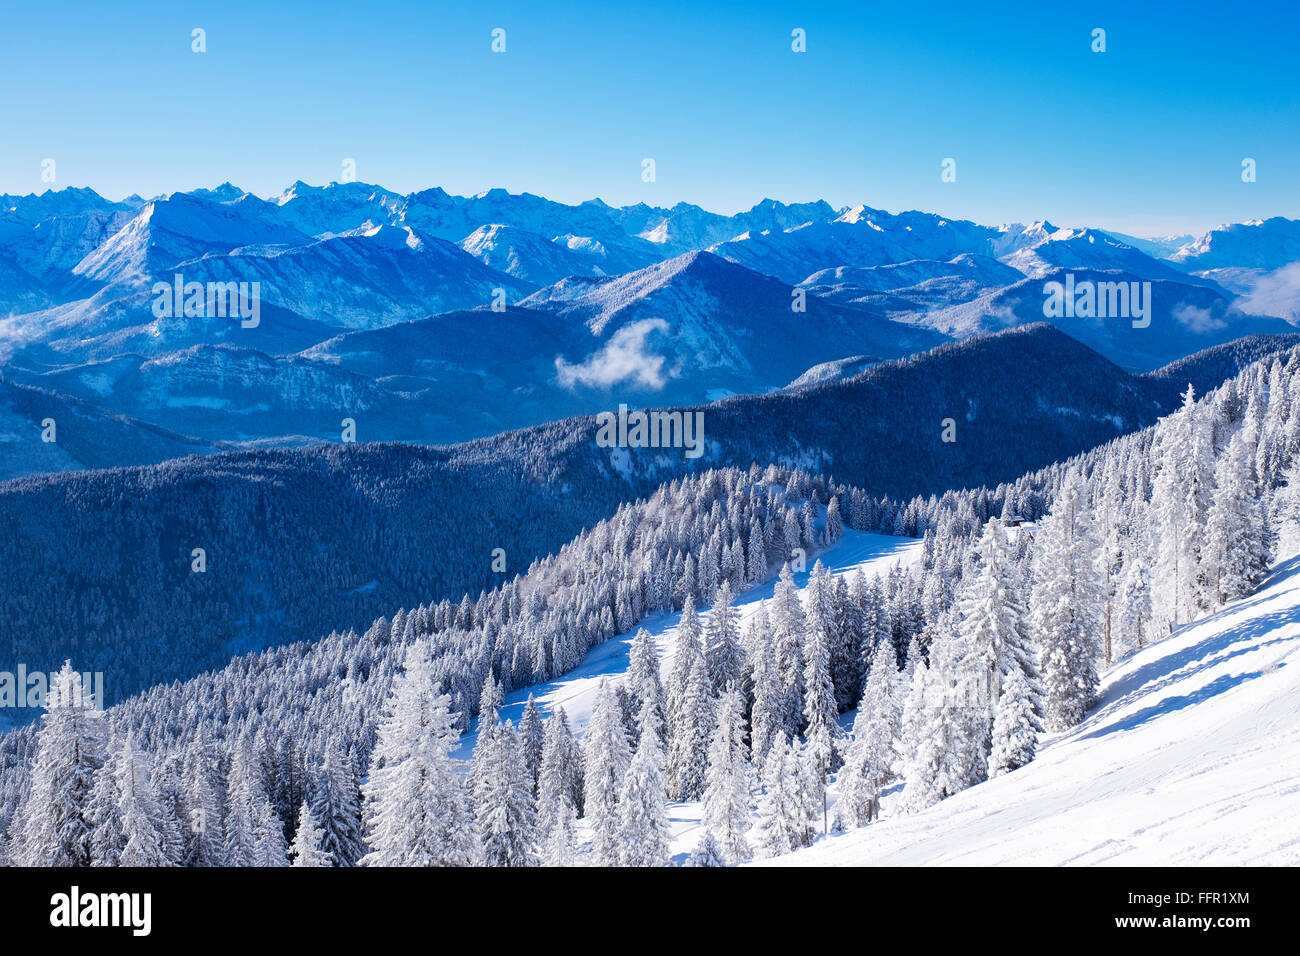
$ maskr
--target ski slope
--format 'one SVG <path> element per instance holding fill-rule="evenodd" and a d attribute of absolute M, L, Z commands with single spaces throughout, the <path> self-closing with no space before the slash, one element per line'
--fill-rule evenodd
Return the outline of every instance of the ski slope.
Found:
<path fill-rule="evenodd" d="M 891 817 L 888 797 L 879 824 L 823 839 L 804 850 L 762 864 L 814 866 L 881 865 L 1300 865 L 1300 557 L 1280 563 L 1257 594 L 1230 605 L 1123 661 L 1105 676 L 1098 707 L 1079 727 L 1042 744 L 1036 761 L 1011 774 L 971 788 L 917 815 Z"/>
<path fill-rule="evenodd" d="M 544 718 L 557 707 L 564 707 L 574 734 L 581 738 L 588 722 L 601 678 L 618 679 L 627 671 L 631 644 L 637 630 L 643 627 L 656 639 L 661 671 L 665 680 L 671 671 L 674 645 L 681 614 L 676 612 L 647 618 L 637 628 L 592 648 L 581 665 L 557 680 L 520 689 L 508 695 L 498 717 L 518 723 L 528 696 L 532 693 Z M 860 567 L 868 578 L 888 573 L 895 565 L 907 567 L 920 558 L 921 540 L 859 532 L 846 528 L 841 539 L 825 550 L 809 556 L 807 569 L 792 575 L 802 597 L 814 563 L 819 559 L 835 575 L 854 574 Z M 698 802 L 669 803 L 668 812 L 673 833 L 672 850 L 676 863 L 693 848 L 699 837 L 700 808 Z M 763 600 L 771 601 L 777 583 L 775 578 L 740 594 L 735 601 L 741 633 Z M 465 761 L 471 761 L 478 734 L 477 718 L 452 756 Z M 576 834 L 579 845 L 587 838 L 585 820 L 579 820 Z M 701 627 L 708 615 L 708 607 L 700 609 Z M 851 725 L 852 714 L 843 715 Z"/>

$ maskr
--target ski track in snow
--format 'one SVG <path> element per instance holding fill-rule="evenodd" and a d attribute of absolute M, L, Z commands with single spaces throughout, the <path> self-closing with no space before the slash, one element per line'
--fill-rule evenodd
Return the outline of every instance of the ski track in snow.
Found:
<path fill-rule="evenodd" d="M 508 695 L 498 716 L 517 725 L 529 695 L 533 695 L 543 717 L 548 717 L 555 707 L 564 707 L 574 734 L 580 738 L 587 724 L 601 678 L 619 679 L 627 670 L 632 639 L 642 626 L 656 639 L 661 671 L 665 681 L 671 670 L 674 644 L 680 612 L 647 617 L 633 629 L 591 649 L 581 665 L 556 680 L 519 689 Z M 827 549 L 809 556 L 807 569 L 792 576 L 802 596 L 814 563 L 819 560 L 836 575 L 853 574 L 860 567 L 868 577 L 887 574 L 894 565 L 909 566 L 920 558 L 921 540 L 844 529 L 843 537 Z M 699 801 L 668 803 L 674 862 L 680 862 L 699 840 L 700 805 Z M 734 602 L 741 632 L 758 609 L 760 602 L 772 600 L 777 579 L 772 580 L 741 593 Z M 469 762 L 477 739 L 479 722 L 475 719 L 452 756 Z M 583 820 L 579 819 L 574 837 L 579 846 L 590 839 Z M 846 728 L 852 724 L 852 712 L 841 716 L 841 722 Z M 699 609 L 701 627 L 706 619 L 709 607 Z"/>
<path fill-rule="evenodd" d="M 820 866 L 869 865 L 1300 865 L 1300 559 L 1280 563 L 1257 594 L 1234 603 L 1119 663 L 1104 678 L 1098 706 L 1080 726 L 1042 742 L 1037 759 L 1022 769 L 964 791 L 917 815 L 890 817 L 892 798 L 885 798 L 881 823 L 820 840 L 810 848 L 760 864 Z"/>

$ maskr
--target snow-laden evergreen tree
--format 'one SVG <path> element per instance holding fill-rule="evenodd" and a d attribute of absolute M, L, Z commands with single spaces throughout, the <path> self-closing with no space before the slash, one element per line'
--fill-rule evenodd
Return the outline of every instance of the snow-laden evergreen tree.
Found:
<path fill-rule="evenodd" d="M 806 620 L 789 564 L 785 563 L 781 570 L 770 608 L 775 677 L 781 696 L 776 708 L 778 719 L 777 730 L 784 733 L 789 741 L 803 730 L 804 710 L 804 664 L 802 651 L 805 640 Z"/>
<path fill-rule="evenodd" d="M 178 819 L 183 841 L 182 863 L 187 866 L 211 867 L 225 865 L 221 818 L 221 796 L 223 785 L 219 757 L 201 728 L 185 752 L 183 764 L 184 770 Z"/>
<path fill-rule="evenodd" d="M 1271 556 L 1271 536 L 1254 471 L 1254 449 L 1243 429 L 1234 436 L 1216 465 L 1213 503 L 1209 512 L 1202 555 L 1209 598 L 1214 607 L 1250 594 L 1264 578 Z"/>
<path fill-rule="evenodd" d="M 785 717 L 784 707 L 786 700 L 783 688 L 779 684 L 779 677 L 770 632 L 764 615 L 762 629 L 755 623 L 754 645 L 750 655 L 752 672 L 753 698 L 750 721 L 750 733 L 751 755 L 756 769 L 760 771 L 765 767 L 766 757 L 772 746 L 778 733 L 783 732 Z"/>
<path fill-rule="evenodd" d="M 807 811 L 800 785 L 798 751 L 791 748 L 783 733 L 778 733 L 769 753 L 764 773 L 764 791 L 758 803 L 758 823 L 755 829 L 755 840 L 765 858 L 786 854 L 804 845 L 808 830 Z"/>
<path fill-rule="evenodd" d="M 538 830 L 544 843 L 548 838 L 565 806 L 576 813 L 581 809 L 584 789 L 581 749 L 570 728 L 564 707 L 557 707 L 546 722 L 543 750 L 538 786 Z"/>
<path fill-rule="evenodd" d="M 953 693 L 946 705 L 961 709 L 949 719 L 960 732 L 954 744 L 965 751 L 954 755 L 951 773 L 954 786 L 973 785 L 985 778 L 992 741 L 992 726 L 1003 680 L 1013 669 L 1020 669 L 1032 678 L 1036 674 L 1025 610 L 1016 591 L 1016 575 L 1010 561 L 1005 534 L 999 519 L 987 521 L 976 549 L 979 560 L 978 572 L 965 576 L 956 599 L 958 618 L 953 628 L 942 635 L 938 654 Z M 930 663 L 936 668 L 935 679 L 939 678 L 933 649 Z"/>
<path fill-rule="evenodd" d="M 1165 585 L 1152 591 L 1156 618 L 1168 628 L 1193 620 L 1199 607 L 1201 594 L 1200 540 L 1208 510 L 1213 480 L 1212 448 L 1190 385 L 1181 409 L 1165 420 L 1156 432 L 1156 455 L 1160 466 L 1152 489 L 1151 510 L 1153 540 L 1157 547 L 1154 565 L 1157 579 Z M 1054 720 L 1049 706 L 1048 723 L 1051 728 Z"/>
<path fill-rule="evenodd" d="M 809 759 L 821 769 L 823 778 L 837 767 L 838 711 L 831 677 L 830 656 L 830 581 L 828 573 L 819 560 L 810 579 L 809 611 L 803 651 L 804 719 L 805 734 Z"/>
<path fill-rule="evenodd" d="M 93 775 L 93 785 L 86 813 L 86 819 L 90 826 L 90 858 L 92 867 L 115 867 L 120 865 L 122 847 L 126 841 L 121 828 L 120 797 L 117 784 L 118 776 L 114 769 L 120 747 L 110 740 L 104 767 Z"/>
<path fill-rule="evenodd" d="M 1096 546 L 1086 508 L 1086 490 L 1077 471 L 1070 471 L 1064 479 L 1050 514 L 1042 519 L 1035 542 L 1034 555 L 1031 622 L 1039 647 L 1045 723 L 1048 729 L 1061 732 L 1079 723 L 1094 700 L 1099 682 L 1096 666 L 1100 639 L 1100 598 L 1096 567 Z"/>
<path fill-rule="evenodd" d="M 682 749 L 691 736 L 691 730 L 682 724 L 687 715 L 684 706 L 688 695 L 690 679 L 698 661 L 703 662 L 703 641 L 701 628 L 693 597 L 687 592 L 674 641 L 673 661 L 666 690 L 669 751 L 668 777 L 670 793 L 675 795 L 681 792 L 682 783 L 680 773 L 684 756 Z"/>
<path fill-rule="evenodd" d="M 482 687 L 479 699 L 479 716 L 480 726 L 489 726 L 496 723 L 498 713 L 504 703 L 504 694 L 502 684 L 495 680 L 493 673 L 489 671 Z"/>
<path fill-rule="evenodd" d="M 521 738 L 508 720 L 492 734 L 480 735 L 474 758 L 478 778 L 473 795 L 477 824 L 483 847 L 483 860 L 488 866 L 523 867 L 536 865 L 535 828 L 536 817 L 532 787 Z"/>
<path fill-rule="evenodd" d="M 705 662 L 702 655 L 695 660 L 683 699 L 679 705 L 670 743 L 669 766 L 669 793 L 675 800 L 696 800 L 703 794 L 708 757 L 708 745 L 714 722 L 713 701 Z"/>
<path fill-rule="evenodd" d="M 547 867 L 568 867 L 576 864 L 576 856 L 574 842 L 574 831 L 576 823 L 576 812 L 570 799 L 562 794 L 558 799 L 551 824 L 544 832 L 540 863 Z"/>
<path fill-rule="evenodd" d="M 845 824 L 854 827 L 864 826 L 879 816 L 880 795 L 891 774 L 894 760 L 894 743 L 898 732 L 899 714 L 894 695 L 895 670 L 892 647 L 887 641 L 881 641 L 880 649 L 875 655 L 852 730 L 853 739 L 837 779 L 839 786 L 838 810 Z"/>
<path fill-rule="evenodd" d="M 284 822 L 277 813 L 268 791 L 264 788 L 259 791 L 259 797 L 251 803 L 253 844 L 255 848 L 253 865 L 260 867 L 286 867 L 290 865 Z"/>
<path fill-rule="evenodd" d="M 544 724 L 539 710 L 532 694 L 530 693 L 520 719 L 519 730 L 525 760 L 534 794 L 537 790 L 537 783 L 540 773 L 545 734 Z"/>
<path fill-rule="evenodd" d="M 852 709 L 860 698 L 869 660 L 864 657 L 863 648 L 864 636 L 862 610 L 862 596 L 865 578 L 860 567 L 851 580 L 848 576 L 830 577 L 833 614 L 830 648 L 831 678 L 835 693 L 837 709 L 842 712 Z"/>
<path fill-rule="evenodd" d="M 706 830 L 682 865 L 686 867 L 724 867 L 726 863 L 722 849 L 717 840 L 712 834 Z"/>
<path fill-rule="evenodd" d="M 825 530 L 825 539 L 827 544 L 833 544 L 841 538 L 843 533 L 843 519 L 841 518 L 839 496 L 832 498 L 827 507 Z"/>
<path fill-rule="evenodd" d="M 715 835 L 722 845 L 722 851 L 728 862 L 743 862 L 753 856 L 746 837 L 751 825 L 752 797 L 755 782 L 744 737 L 744 703 L 738 690 L 733 686 L 722 696 L 717 713 L 717 725 L 710 744 L 709 763 L 703 800 L 703 824 L 707 831 Z"/>
<path fill-rule="evenodd" d="M 15 861 L 22 866 L 88 866 L 92 861 L 91 839 L 92 825 L 87 816 L 96 771 L 104 765 L 106 736 L 102 709 L 67 661 L 53 678 L 46 694 L 27 795 L 13 823 Z"/>
<path fill-rule="evenodd" d="M 1132 533 L 1128 539 L 1119 578 L 1119 588 L 1116 600 L 1117 610 L 1113 617 L 1113 632 L 1117 646 L 1116 654 L 1121 657 L 1140 649 L 1152 640 L 1151 632 L 1153 616 L 1150 561 L 1148 556 L 1152 546 Z"/>
<path fill-rule="evenodd" d="M 724 580 L 718 590 L 704 629 L 704 654 L 709 686 L 710 699 L 716 699 L 730 685 L 740 686 L 743 676 L 744 655 L 740 645 L 740 639 L 736 610 L 732 607 L 733 595 L 730 583 Z"/>
<path fill-rule="evenodd" d="M 326 745 L 323 767 L 317 777 L 310 801 L 313 817 L 322 832 L 321 847 L 335 866 L 355 866 L 367 850 L 362 833 L 360 783 L 351 757 L 344 752 L 340 740 L 334 739 Z"/>
<path fill-rule="evenodd" d="M 646 701 L 641 710 L 639 744 L 628 768 L 617 806 L 618 818 L 619 861 L 623 866 L 656 867 L 667 865 L 669 857 L 670 828 L 665 805 L 666 788 L 662 735 L 653 701 Z"/>
<path fill-rule="evenodd" d="M 932 651 L 933 668 L 920 661 L 913 672 L 912 684 L 903 709 L 898 747 L 900 754 L 899 766 L 905 784 L 900 808 L 907 812 L 920 811 L 969 786 L 976 775 L 971 765 L 972 751 L 968 744 L 969 727 L 964 708 L 957 706 L 946 660 L 941 654 L 942 643 Z"/>
<path fill-rule="evenodd" d="M 294 867 L 328 867 L 333 865 L 333 861 L 328 851 L 323 849 L 322 842 L 324 834 L 317 822 L 308 803 L 304 800 L 299 811 L 299 821 L 294 840 L 288 852 Z"/>
<path fill-rule="evenodd" d="M 664 726 L 668 714 L 666 694 L 661 680 L 656 641 L 645 628 L 639 628 L 630 646 L 628 671 L 625 679 L 634 712 L 638 714 L 648 700 L 654 708 L 659 725 Z"/>
<path fill-rule="evenodd" d="M 768 566 L 765 540 L 757 515 L 751 519 L 750 530 L 747 545 L 746 575 L 745 580 L 747 584 L 757 584 L 766 578 Z"/>
<path fill-rule="evenodd" d="M 829 813 L 828 796 L 829 778 L 825 768 L 822 752 L 810 742 L 793 750 L 796 769 L 799 798 L 803 808 L 803 821 L 802 846 L 811 844 L 819 831 L 824 834 L 829 831 Z"/>
<path fill-rule="evenodd" d="M 1036 689 L 1020 667 L 1016 666 L 1004 679 L 992 729 L 992 747 L 988 762 L 988 776 L 992 778 L 1019 768 L 1034 759 L 1038 735 L 1042 728 L 1039 718 L 1039 703 Z"/>
<path fill-rule="evenodd" d="M 420 639 L 407 649 L 403 674 L 394 681 L 371 760 L 369 778 L 363 786 L 365 838 L 371 849 L 359 862 L 368 866 L 410 866 L 471 865 L 481 858 L 481 847 L 466 788 L 451 753 L 457 744 L 456 717 L 450 710 L 450 697 L 436 690 L 434 665 L 428 642 Z"/>
<path fill-rule="evenodd" d="M 152 770 L 148 757 L 140 752 L 129 734 L 125 739 L 112 765 L 119 797 L 118 810 L 123 841 L 117 865 L 132 867 L 158 867 L 175 865 L 165 851 L 165 829 L 164 814 L 153 789 Z"/>
<path fill-rule="evenodd" d="M 588 725 L 582 741 L 584 760 L 584 814 L 592 833 L 593 859 L 596 865 L 613 866 L 620 862 L 621 829 L 618 802 L 631 762 L 631 754 L 617 699 L 607 680 L 602 678 L 597 689 Z"/>
<path fill-rule="evenodd" d="M 241 739 L 236 743 L 229 776 L 226 806 L 223 816 L 223 854 L 227 866 L 245 867 L 258 866 L 261 850 L 257 838 L 258 820 L 262 813 L 262 805 L 269 807 L 261 776 L 261 771 L 246 739 Z"/>

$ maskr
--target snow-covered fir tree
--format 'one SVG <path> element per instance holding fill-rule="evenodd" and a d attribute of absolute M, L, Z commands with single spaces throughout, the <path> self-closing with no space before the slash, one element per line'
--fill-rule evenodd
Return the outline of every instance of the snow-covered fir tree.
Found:
<path fill-rule="evenodd" d="M 464 781 L 451 754 L 457 743 L 456 719 L 450 710 L 450 697 L 437 692 L 428 642 L 417 641 L 407 649 L 403 674 L 394 683 L 372 757 L 369 778 L 363 786 L 365 837 L 370 850 L 359 863 L 369 866 L 412 866 L 471 865 L 481 859 L 481 846 Z"/>
<path fill-rule="evenodd" d="M 724 580 L 718 589 L 714 604 L 710 611 L 703 633 L 705 665 L 709 683 L 710 698 L 715 699 L 724 692 L 725 688 L 732 685 L 740 686 L 743 676 L 744 659 L 735 610 L 732 606 L 733 596 L 730 582 Z"/>
<path fill-rule="evenodd" d="M 661 731 L 654 702 L 648 699 L 641 709 L 639 744 L 628 768 L 618 801 L 618 862 L 625 866 L 646 867 L 664 866 L 668 863 L 670 830 L 665 804 L 666 788 Z"/>
<path fill-rule="evenodd" d="M 328 867 L 334 865 L 329 852 L 324 849 L 322 843 L 324 833 L 318 824 L 308 803 L 304 801 L 300 808 L 298 826 L 294 839 L 288 852 L 294 867 Z"/>
<path fill-rule="evenodd" d="M 532 694 L 530 693 L 520 718 L 519 731 L 525 760 L 534 793 L 537 789 L 537 783 L 540 773 L 545 734 L 543 719 Z"/>
<path fill-rule="evenodd" d="M 570 812 L 576 815 L 582 807 L 584 786 L 581 749 L 570 728 L 564 707 L 557 707 L 546 721 L 542 758 L 538 784 L 538 811 L 537 824 L 541 842 L 546 843 L 561 815 Z"/>
<path fill-rule="evenodd" d="M 805 845 L 808 833 L 807 807 L 801 791 L 797 749 L 793 749 L 783 733 L 778 733 L 769 753 L 764 773 L 764 791 L 758 803 L 758 822 L 754 832 L 755 841 L 765 857 L 779 856 Z"/>
<path fill-rule="evenodd" d="M 703 796 L 703 826 L 718 838 L 726 860 L 733 863 L 748 860 L 752 854 L 746 835 L 750 828 L 755 783 L 745 741 L 744 724 L 744 703 L 739 691 L 733 686 L 722 696 L 717 713 L 717 725 L 710 744 L 706 786 Z"/>
<path fill-rule="evenodd" d="M 587 728 L 582 740 L 584 771 L 584 814 L 592 833 L 593 860 L 597 865 L 612 866 L 620 863 L 621 825 L 619 810 L 619 797 L 629 773 L 631 754 L 617 699 L 608 681 L 603 677 L 598 687 Z M 645 773 L 644 763 L 640 770 Z"/>
<path fill-rule="evenodd" d="M 893 745 L 898 729 L 898 710 L 894 696 L 895 669 L 892 647 L 882 642 L 880 651 L 873 656 L 873 662 L 852 731 L 852 742 L 848 748 L 844 765 L 837 776 L 839 791 L 839 813 L 845 824 L 854 827 L 864 826 L 879 816 L 880 793 L 891 774 L 894 761 Z"/>
<path fill-rule="evenodd" d="M 475 815 L 483 848 L 483 860 L 488 866 L 523 867 L 536 865 L 535 838 L 536 816 L 531 778 L 527 766 L 522 739 L 508 720 L 493 732 L 480 734 L 474 757 L 477 778 L 473 793 Z"/>
<path fill-rule="evenodd" d="M 1096 665 L 1100 647 L 1100 591 L 1095 563 L 1096 544 L 1087 510 L 1086 489 L 1077 470 L 1067 474 L 1050 514 L 1043 518 L 1035 541 L 1031 621 L 1039 649 L 1046 728 L 1060 732 L 1079 723 L 1093 702 L 1099 685 Z"/>
<path fill-rule="evenodd" d="M 95 774 L 104 764 L 106 741 L 103 711 L 70 663 L 66 662 L 54 677 L 46 694 L 27 795 L 11 828 L 16 836 L 15 860 L 23 866 L 87 866 L 92 862 L 91 841 L 92 825 L 87 815 Z"/>
<path fill-rule="evenodd" d="M 1032 761 L 1035 755 L 1038 735 L 1042 729 L 1039 717 L 1039 702 L 1036 689 L 1020 667 L 1016 666 L 1004 679 L 992 728 L 992 746 L 988 761 L 988 776 L 992 778 L 1017 769 Z"/>
<path fill-rule="evenodd" d="M 361 798 L 360 783 L 350 756 L 344 753 L 341 742 L 335 738 L 326 745 L 323 765 L 316 777 L 311 798 L 311 808 L 314 820 L 322 831 L 321 850 L 328 855 L 332 866 L 354 866 L 367 851 L 361 829 Z"/>

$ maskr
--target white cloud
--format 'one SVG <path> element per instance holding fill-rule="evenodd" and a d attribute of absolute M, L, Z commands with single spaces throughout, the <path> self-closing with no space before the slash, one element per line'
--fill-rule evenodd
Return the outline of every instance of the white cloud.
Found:
<path fill-rule="evenodd" d="M 663 369 L 665 358 L 650 351 L 646 341 L 651 332 L 668 330 L 668 323 L 660 318 L 648 318 L 617 330 L 605 346 L 579 364 L 570 364 L 560 355 L 555 361 L 559 382 L 567 388 L 583 385 L 594 387 L 608 387 L 625 382 L 656 390 L 662 389 L 666 381 Z"/>
<path fill-rule="evenodd" d="M 1196 334 L 1204 334 L 1225 328 L 1227 323 L 1220 319 L 1216 319 L 1209 310 L 1188 304 L 1180 304 L 1172 310 L 1172 317 L 1190 331 Z"/>
<path fill-rule="evenodd" d="M 1246 295 L 1235 304 L 1238 309 L 1247 314 L 1277 316 L 1293 322 L 1300 321 L 1300 262 L 1295 262 L 1259 277 Z"/>

